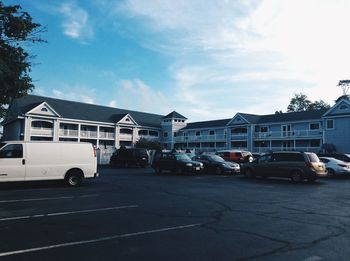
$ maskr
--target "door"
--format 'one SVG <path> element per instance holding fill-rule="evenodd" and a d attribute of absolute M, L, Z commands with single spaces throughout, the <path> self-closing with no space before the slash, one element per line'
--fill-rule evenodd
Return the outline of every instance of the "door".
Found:
<path fill-rule="evenodd" d="M 1 148 L 0 153 L 0 181 L 19 181 L 25 179 L 25 160 L 23 150 L 23 144 L 7 144 Z"/>
<path fill-rule="evenodd" d="M 282 137 L 290 137 L 291 135 L 291 125 L 283 125 L 281 126 L 282 132 Z"/>

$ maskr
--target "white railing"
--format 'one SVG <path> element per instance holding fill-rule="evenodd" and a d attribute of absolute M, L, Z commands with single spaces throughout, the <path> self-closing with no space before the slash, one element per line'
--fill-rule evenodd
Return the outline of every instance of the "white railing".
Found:
<path fill-rule="evenodd" d="M 203 135 L 195 136 L 197 135 L 191 136 L 180 136 L 174 137 L 174 140 L 177 142 L 184 142 L 201 141 L 225 141 L 226 139 L 226 135 L 224 134 L 220 135 Z"/>
<path fill-rule="evenodd" d="M 41 136 L 52 137 L 53 135 L 53 129 L 49 128 L 38 128 L 32 127 L 30 131 L 31 136 Z"/>
<path fill-rule="evenodd" d="M 322 137 L 322 130 L 295 130 L 291 131 L 280 131 L 260 132 L 256 132 L 254 135 L 255 138 L 263 139 L 278 138 L 301 138 L 318 137 Z"/>
<path fill-rule="evenodd" d="M 285 147 L 281 146 L 279 147 L 255 147 L 253 148 L 253 152 L 261 152 L 265 153 L 275 151 L 296 151 L 313 152 L 317 153 L 320 151 L 321 147 Z"/>
<path fill-rule="evenodd" d="M 83 138 L 97 138 L 97 131 L 81 131 L 80 133 L 80 137 Z"/>
<path fill-rule="evenodd" d="M 108 139 L 114 139 L 115 137 L 115 133 L 109 132 L 100 132 L 99 134 L 99 138 Z"/>
<path fill-rule="evenodd" d="M 68 137 L 78 137 L 78 130 L 72 129 L 60 129 L 59 131 L 59 135 L 61 136 Z"/>
<path fill-rule="evenodd" d="M 156 141 L 160 139 L 159 138 L 158 136 L 146 135 L 139 135 L 138 137 L 139 139 L 142 138 L 152 141 Z"/>

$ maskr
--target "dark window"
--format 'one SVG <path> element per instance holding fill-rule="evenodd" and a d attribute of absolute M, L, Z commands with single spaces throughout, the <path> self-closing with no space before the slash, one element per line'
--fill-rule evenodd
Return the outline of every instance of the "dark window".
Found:
<path fill-rule="evenodd" d="M 149 135 L 152 136 L 158 137 L 158 132 L 156 131 L 149 131 Z"/>
<path fill-rule="evenodd" d="M 10 144 L 3 148 L 0 152 L 0 158 L 22 158 L 23 156 L 23 149 L 21 144 Z"/>
<path fill-rule="evenodd" d="M 166 137 L 168 137 L 168 133 L 166 132 L 164 132 L 163 136 Z"/>
<path fill-rule="evenodd" d="M 268 162 L 271 161 L 271 156 L 269 153 L 268 155 L 264 155 L 259 158 L 258 161 L 260 163 Z"/>
<path fill-rule="evenodd" d="M 279 154 L 274 154 L 274 161 L 298 161 L 296 162 L 304 161 L 304 158 L 302 154 L 294 153 L 281 153 Z"/>
<path fill-rule="evenodd" d="M 333 129 L 334 127 L 334 121 L 332 120 L 327 120 L 326 123 L 327 129 Z"/>
<path fill-rule="evenodd" d="M 260 132 L 268 132 L 268 127 L 264 126 L 265 127 L 260 127 Z"/>
<path fill-rule="evenodd" d="M 313 147 L 320 147 L 320 140 L 311 140 L 310 142 L 310 146 Z"/>
<path fill-rule="evenodd" d="M 320 129 L 320 124 L 318 123 L 310 123 L 310 130 L 316 130 Z"/>
<path fill-rule="evenodd" d="M 195 133 L 196 136 L 200 136 L 200 131 L 196 131 L 196 135 Z"/>
<path fill-rule="evenodd" d="M 215 135 L 215 131 L 214 130 L 210 130 L 209 133 L 209 135 Z"/>
<path fill-rule="evenodd" d="M 139 129 L 138 134 L 144 136 L 148 135 L 148 131 L 146 130 L 140 130 Z"/>

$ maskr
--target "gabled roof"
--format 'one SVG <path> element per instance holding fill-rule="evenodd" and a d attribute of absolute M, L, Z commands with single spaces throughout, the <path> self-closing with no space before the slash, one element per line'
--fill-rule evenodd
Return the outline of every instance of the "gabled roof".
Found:
<path fill-rule="evenodd" d="M 205 128 L 223 127 L 225 127 L 227 124 L 231 119 L 231 118 L 227 119 L 215 120 L 210 121 L 206 121 L 198 122 L 188 123 L 186 127 L 180 130 L 192 129 Z"/>
<path fill-rule="evenodd" d="M 187 118 L 175 111 L 172 112 L 167 115 L 161 118 L 166 119 L 175 119 L 173 118 L 178 119 L 184 119 L 186 120 Z"/>
<path fill-rule="evenodd" d="M 320 110 L 305 111 L 299 112 L 295 112 L 283 113 L 275 114 L 263 115 L 258 119 L 257 124 L 266 123 L 288 122 L 290 122 L 312 120 L 318 119 L 321 120 L 322 116 L 327 110 L 328 109 L 322 109 Z"/>
<path fill-rule="evenodd" d="M 142 112 L 102 106 L 72 101 L 68 101 L 54 98 L 32 95 L 28 95 L 21 98 L 14 100 L 10 109 L 11 113 L 3 123 L 3 125 L 13 120 L 17 119 L 17 117 L 22 116 L 26 113 L 40 104 L 45 102 L 51 106 L 62 118 L 101 122 L 112 123 L 116 123 L 128 114 L 139 124 L 142 126 L 155 127 L 160 128 L 163 115 L 160 115 Z"/>

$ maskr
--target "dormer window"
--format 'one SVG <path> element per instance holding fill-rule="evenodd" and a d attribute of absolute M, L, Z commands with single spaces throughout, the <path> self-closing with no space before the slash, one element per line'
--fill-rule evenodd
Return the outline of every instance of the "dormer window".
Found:
<path fill-rule="evenodd" d="M 130 119 L 128 118 L 125 119 L 126 122 L 130 122 Z"/>
<path fill-rule="evenodd" d="M 40 111 L 44 112 L 48 112 L 48 109 L 44 107 L 40 109 L 42 110 Z"/>

